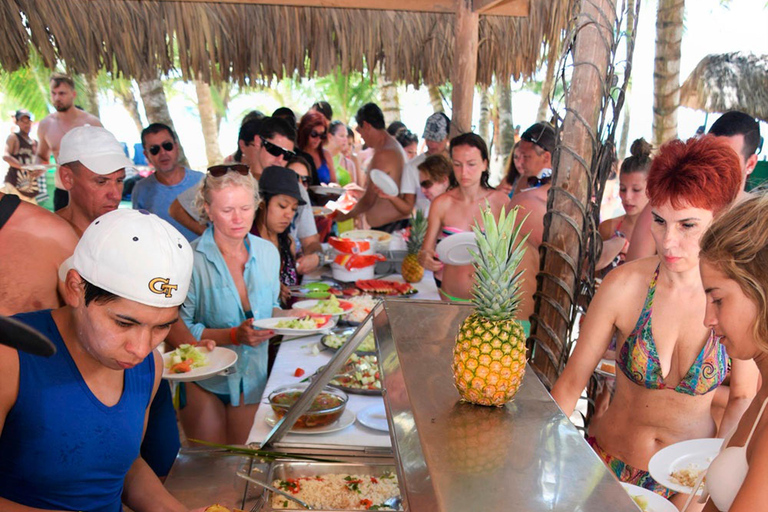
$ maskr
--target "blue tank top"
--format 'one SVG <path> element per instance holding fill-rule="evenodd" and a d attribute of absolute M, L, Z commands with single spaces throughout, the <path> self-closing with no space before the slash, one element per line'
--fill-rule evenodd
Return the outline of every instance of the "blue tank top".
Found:
<path fill-rule="evenodd" d="M 330 182 L 330 170 L 326 162 L 327 161 L 322 161 L 321 165 L 317 169 L 317 175 L 319 180 L 321 184 L 326 184 Z"/>
<path fill-rule="evenodd" d="M 155 363 L 151 354 L 139 365 L 124 372 L 124 390 L 119 402 L 111 407 L 104 405 L 89 389 L 68 351 L 49 310 L 16 315 L 19 320 L 36 329 L 49 338 L 57 348 L 57 353 L 49 359 L 19 352 L 19 389 L 17 401 L 8 414 L 0 438 L 0 496 L 20 504 L 36 508 L 96 512 L 118 512 L 122 510 L 121 497 L 125 475 L 139 454 L 145 414 L 150 402 L 155 372 Z"/>

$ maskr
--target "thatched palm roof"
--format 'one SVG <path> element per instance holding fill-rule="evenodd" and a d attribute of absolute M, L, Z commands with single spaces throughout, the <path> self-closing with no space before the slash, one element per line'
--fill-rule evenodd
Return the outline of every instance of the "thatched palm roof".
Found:
<path fill-rule="evenodd" d="M 726 112 L 732 110 L 739 110 L 768 123 L 768 55 L 757 55 L 740 52 L 723 54 L 712 54 L 703 58 L 682 85 L 680 105 L 709 112 Z"/>
<path fill-rule="evenodd" d="M 155 77 L 159 69 L 163 74 L 177 69 L 187 79 L 201 75 L 205 81 L 230 81 L 246 83 L 256 78 L 291 75 L 295 69 L 303 76 L 329 73 L 339 65 L 343 72 L 362 69 L 366 63 L 371 70 L 382 62 L 388 78 L 412 84 L 441 84 L 449 80 L 454 46 L 454 16 L 450 14 L 256 5 L 252 4 L 117 0 L 4 0 L 0 6 L 0 31 L 6 40 L 0 47 L 0 65 L 11 72 L 28 61 L 31 46 L 36 48 L 48 66 L 53 67 L 57 60 L 64 61 L 70 73 L 92 73 L 102 68 L 133 78 Z M 488 84 L 493 76 L 529 77 L 533 74 L 548 42 L 558 38 L 568 23 L 572 0 L 537 0 L 531 2 L 529 16 L 525 18 L 481 16 L 477 82 Z"/>

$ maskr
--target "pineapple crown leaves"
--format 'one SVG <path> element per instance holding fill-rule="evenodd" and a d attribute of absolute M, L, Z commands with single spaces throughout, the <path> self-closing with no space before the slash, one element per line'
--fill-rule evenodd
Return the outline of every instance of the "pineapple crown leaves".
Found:
<path fill-rule="evenodd" d="M 478 253 L 472 252 L 475 262 L 475 283 L 472 290 L 473 300 L 479 314 L 493 320 L 499 320 L 511 318 L 519 307 L 522 296 L 521 288 L 523 271 L 517 269 L 525 253 L 528 234 L 520 238 L 520 232 L 525 219 L 517 225 L 518 206 L 507 214 L 503 207 L 497 223 L 487 202 L 480 215 L 486 231 L 481 230 L 478 221 L 473 228 L 478 248 Z"/>
<path fill-rule="evenodd" d="M 415 255 L 421 248 L 426 232 L 427 224 L 427 220 L 422 209 L 417 209 L 415 213 L 411 217 L 412 219 L 409 236 L 407 242 L 408 252 Z"/>

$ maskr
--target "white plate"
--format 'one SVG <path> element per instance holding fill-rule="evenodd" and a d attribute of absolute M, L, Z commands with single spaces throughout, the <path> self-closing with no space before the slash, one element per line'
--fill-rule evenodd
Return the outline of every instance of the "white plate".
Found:
<path fill-rule="evenodd" d="M 688 468 L 692 466 L 705 471 L 713 459 L 718 455 L 724 439 L 705 438 L 683 441 L 666 447 L 654 454 L 649 463 L 649 472 L 656 481 L 668 488 L 677 492 L 690 493 L 692 488 L 684 486 L 671 479 L 670 475 L 674 471 Z M 704 486 L 700 486 L 699 495 L 703 490 Z"/>
<path fill-rule="evenodd" d="M 199 349 L 208 357 L 208 363 L 204 366 L 192 370 L 186 373 L 171 373 L 165 366 L 172 356 L 172 352 L 163 353 L 163 363 L 164 365 L 163 378 L 171 381 L 186 382 L 204 380 L 215 376 L 222 371 L 236 363 L 238 356 L 236 352 L 230 349 L 222 347 L 215 347 L 213 351 L 209 352 L 204 348 Z"/>
<path fill-rule="evenodd" d="M 328 322 L 324 326 L 314 329 L 303 329 L 281 328 L 276 328 L 275 325 L 282 320 L 290 319 L 292 317 L 278 317 L 253 320 L 252 323 L 253 327 L 258 328 L 272 330 L 275 334 L 284 335 L 306 335 L 326 332 L 336 325 L 337 318 L 332 316 Z"/>
<path fill-rule="evenodd" d="M 645 512 L 677 512 L 677 508 L 668 500 L 657 494 L 647 489 L 632 484 L 621 482 L 622 486 L 631 497 L 642 496 L 647 500 L 648 504 Z"/>
<path fill-rule="evenodd" d="M 383 404 L 378 404 L 366 408 L 358 412 L 357 417 L 358 421 L 365 426 L 378 431 L 389 432 L 389 427 L 386 414 L 385 409 Z"/>
<path fill-rule="evenodd" d="M 311 310 L 317 303 L 323 301 L 316 299 L 311 299 L 309 300 L 298 301 L 292 305 L 292 309 L 302 309 Z M 332 314 L 328 313 L 322 313 L 324 314 L 328 314 L 332 316 L 342 316 L 352 312 L 354 309 L 354 305 L 347 301 L 340 300 L 339 302 L 341 306 L 345 304 L 349 305 L 349 308 L 339 313 Z"/>
<path fill-rule="evenodd" d="M 352 411 L 345 409 L 340 418 L 334 422 L 326 426 L 309 428 L 292 428 L 289 433 L 305 435 L 310 434 L 321 434 L 335 432 L 346 428 L 355 422 L 355 415 Z M 277 418 L 274 413 L 274 411 L 270 409 L 265 417 L 265 420 L 268 425 L 272 427 L 277 423 Z"/>
<path fill-rule="evenodd" d="M 32 171 L 45 171 L 53 167 L 49 165 L 39 164 L 26 164 L 21 166 L 23 170 Z"/>
<path fill-rule="evenodd" d="M 469 251 L 471 250 L 477 253 L 478 249 L 474 233 L 472 231 L 450 235 L 437 244 L 436 248 L 436 252 L 441 262 L 452 265 L 466 265 L 471 264 L 475 261 Z"/>
<path fill-rule="evenodd" d="M 345 191 L 345 189 L 341 187 L 325 186 L 319 185 L 315 185 L 308 188 L 315 193 L 319 195 L 342 195 Z"/>
<path fill-rule="evenodd" d="M 391 196 L 397 196 L 399 193 L 399 188 L 396 182 L 387 174 L 383 171 L 378 169 L 372 169 L 369 174 L 371 181 L 385 194 Z"/>
<path fill-rule="evenodd" d="M 616 373 L 616 369 L 615 360 L 601 359 L 595 371 L 597 373 L 604 376 L 609 377 L 615 377 Z"/>
<path fill-rule="evenodd" d="M 325 216 L 331 213 L 333 211 L 329 208 L 320 206 L 314 206 L 313 208 L 312 206 L 313 216 Z"/>

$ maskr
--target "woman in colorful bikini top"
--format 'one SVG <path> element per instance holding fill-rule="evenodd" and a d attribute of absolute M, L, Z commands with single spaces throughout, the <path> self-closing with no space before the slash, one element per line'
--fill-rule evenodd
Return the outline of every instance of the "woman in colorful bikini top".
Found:
<path fill-rule="evenodd" d="M 764 192 L 741 203 L 714 222 L 701 241 L 701 277 L 707 295 L 705 325 L 713 330 L 734 360 L 753 360 L 757 365 L 763 382 L 768 382 L 768 247 L 768 196 Z M 722 511 L 737 512 L 765 510 L 768 499 L 768 488 L 764 485 L 768 477 L 768 415 L 764 412 L 768 398 L 768 387 L 763 386 L 744 414 L 736 429 L 726 438 L 723 449 L 710 465 L 706 477 L 706 489 L 710 496 L 705 512 Z"/>
<path fill-rule="evenodd" d="M 687 496 L 677 496 L 653 480 L 647 470 L 650 457 L 665 446 L 689 439 L 715 437 L 718 431 L 710 409 L 715 389 L 720 385 L 728 370 L 729 360 L 724 348 L 704 323 L 705 293 L 699 272 L 699 240 L 716 216 L 730 206 L 738 194 L 741 180 L 741 169 L 738 157 L 728 145 L 712 137 L 683 141 L 676 140 L 663 145 L 653 161 L 647 180 L 647 189 L 654 218 L 652 233 L 656 244 L 657 256 L 624 264 L 607 275 L 590 305 L 575 350 L 552 390 L 552 396 L 569 416 L 615 332 L 617 336 L 616 390 L 607 412 L 590 428 L 588 441 L 619 479 L 647 488 L 682 504 Z M 755 396 L 757 375 L 753 365 L 750 372 L 749 363 L 733 361 L 731 395 L 721 428 L 735 425 L 744 407 L 738 410 L 739 398 Z"/>
<path fill-rule="evenodd" d="M 435 199 L 430 206 L 427 231 L 419 256 L 419 261 L 425 268 L 434 272 L 443 271 L 440 291 L 443 300 L 466 301 L 471 298 L 471 291 L 474 281 L 473 265 L 449 265 L 439 261 L 435 252 L 436 244 L 442 232 L 443 238 L 461 232 L 470 231 L 480 217 L 481 210 L 489 204 L 496 219 L 501 209 L 508 201 L 506 195 L 496 192 L 488 183 L 489 172 L 488 168 L 489 160 L 486 142 L 475 133 L 465 133 L 450 140 L 450 156 L 457 185 Z"/>

